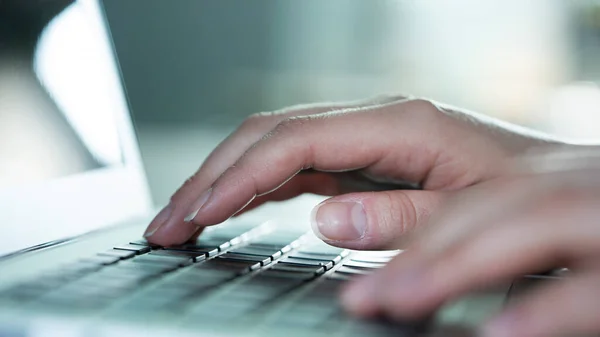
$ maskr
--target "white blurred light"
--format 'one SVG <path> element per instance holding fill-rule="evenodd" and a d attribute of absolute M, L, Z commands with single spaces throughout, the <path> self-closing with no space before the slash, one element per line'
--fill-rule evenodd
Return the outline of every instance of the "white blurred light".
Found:
<path fill-rule="evenodd" d="M 86 19 L 85 7 L 73 4 L 56 17 L 47 27 L 41 37 L 36 51 L 34 66 L 39 79 L 64 113 L 66 118 L 93 156 L 104 165 L 121 163 L 122 158 L 111 93 L 119 88 L 114 87 L 114 70 L 112 66 L 112 53 L 104 41 L 97 41 L 98 37 L 104 36 L 93 23 Z"/>
<path fill-rule="evenodd" d="M 557 89 L 550 97 L 545 114 L 544 118 L 547 122 L 547 131 L 562 137 L 584 141 L 600 140 L 600 88 L 590 83 L 575 83 Z"/>

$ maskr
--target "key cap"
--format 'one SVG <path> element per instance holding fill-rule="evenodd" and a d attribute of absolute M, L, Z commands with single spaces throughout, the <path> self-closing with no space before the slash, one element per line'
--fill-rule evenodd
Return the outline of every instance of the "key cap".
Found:
<path fill-rule="evenodd" d="M 240 261 L 245 262 L 260 263 L 261 267 L 267 265 L 271 263 L 271 257 L 267 256 L 247 255 L 227 253 L 217 258 L 217 259 L 223 261 L 229 261 L 236 262 Z"/>
<path fill-rule="evenodd" d="M 335 280 L 344 281 L 348 281 L 352 279 L 352 276 L 351 276 L 347 274 L 338 273 L 334 273 L 332 274 L 327 276 L 328 279 Z"/>
<path fill-rule="evenodd" d="M 292 326 L 308 328 L 318 328 L 319 325 L 325 322 L 336 313 L 337 309 L 334 305 L 325 305 L 317 306 L 309 305 L 309 306 L 298 303 L 290 307 L 275 320 L 275 324 L 287 327 Z"/>
<path fill-rule="evenodd" d="M 32 300 L 45 294 L 53 288 L 47 285 L 31 283 L 22 283 L 7 289 L 3 289 L 0 293 L 0 298 L 7 298 L 12 300 L 21 301 L 27 301 Z"/>
<path fill-rule="evenodd" d="M 121 250 L 114 249 L 103 252 L 97 254 L 101 256 L 106 256 L 117 257 L 122 260 L 128 259 L 133 257 L 137 254 L 136 253 L 135 251 Z"/>
<path fill-rule="evenodd" d="M 260 274 L 262 277 L 266 277 L 286 279 L 292 279 L 302 281 L 307 281 L 312 279 L 316 277 L 316 274 L 313 272 L 292 272 L 273 270 L 266 270 Z"/>
<path fill-rule="evenodd" d="M 160 264 L 141 263 L 133 262 L 133 260 L 127 260 L 116 265 L 108 267 L 109 270 L 113 270 L 117 272 L 127 273 L 132 272 L 147 273 L 153 275 L 158 275 L 172 271 L 180 267 L 178 264 Z"/>
<path fill-rule="evenodd" d="M 257 243 L 252 243 L 250 246 L 254 248 L 261 249 L 269 250 L 278 251 L 282 252 L 284 254 L 292 250 L 292 247 L 288 244 L 272 244 L 261 242 L 255 242 Z"/>
<path fill-rule="evenodd" d="M 211 257 L 217 255 L 221 249 L 217 246 L 207 247 L 202 246 L 190 245 L 178 245 L 180 246 L 166 247 L 165 250 L 170 251 L 168 250 L 190 252 L 201 253 L 205 255 L 207 257 Z"/>
<path fill-rule="evenodd" d="M 117 263 L 120 259 L 119 257 L 105 256 L 95 256 L 91 257 L 80 260 L 80 262 L 87 263 L 92 263 L 100 265 L 109 265 Z"/>
<path fill-rule="evenodd" d="M 237 275 L 233 272 L 218 274 L 211 273 L 207 269 L 205 273 L 188 273 L 185 275 L 178 275 L 178 277 L 169 279 L 158 287 L 163 288 L 202 289 L 219 286 L 232 279 Z"/>
<path fill-rule="evenodd" d="M 134 245 L 130 244 L 125 244 L 127 245 L 122 245 L 114 247 L 114 249 L 121 250 L 132 251 L 139 255 L 147 253 L 151 251 L 151 247 L 147 246 Z"/>
<path fill-rule="evenodd" d="M 212 250 L 217 249 L 218 251 L 222 251 L 230 247 L 231 245 L 229 241 L 215 240 L 206 240 L 200 237 L 196 242 L 192 243 L 188 243 L 176 246 L 173 248 L 179 249 L 183 248 L 186 250 L 190 250 L 197 249 L 201 250 L 206 249 Z"/>
<path fill-rule="evenodd" d="M 357 269 L 372 270 L 384 267 L 386 265 L 383 263 L 378 263 L 366 262 L 350 260 L 350 261 L 344 263 L 343 266 L 351 267 L 352 268 Z"/>
<path fill-rule="evenodd" d="M 370 271 L 362 269 L 357 269 L 343 266 L 338 269 L 334 272 L 337 273 L 351 275 L 368 275 L 372 274 L 372 271 Z"/>
<path fill-rule="evenodd" d="M 229 251 L 228 253 L 257 256 L 266 257 L 271 257 L 272 260 L 279 258 L 282 254 L 280 250 L 265 249 L 261 247 L 254 247 L 248 246 Z"/>
<path fill-rule="evenodd" d="M 397 250 L 393 251 L 369 251 L 353 252 L 351 259 L 353 260 L 365 262 L 371 262 L 386 263 L 400 253 L 400 251 Z"/>
<path fill-rule="evenodd" d="M 281 262 L 289 264 L 297 265 L 302 266 L 323 266 L 327 270 L 331 269 L 333 267 L 333 263 L 332 261 L 312 259 L 304 259 L 288 257 L 288 258 L 283 259 Z"/>
<path fill-rule="evenodd" d="M 279 262 L 270 268 L 269 270 L 274 270 L 288 272 L 298 272 L 303 273 L 310 272 L 314 273 L 318 275 L 325 273 L 325 268 L 322 266 L 302 266 L 291 264 L 287 264 L 284 262 Z"/>
<path fill-rule="evenodd" d="M 374 263 L 387 264 L 390 260 L 391 262 L 391 258 L 385 257 L 380 257 L 356 256 L 356 257 L 353 255 L 350 260 L 354 262 L 365 263 Z"/>
<path fill-rule="evenodd" d="M 193 307 L 190 311 L 193 322 L 194 325 L 200 323 L 202 327 L 207 322 L 213 323 L 218 322 L 228 323 L 229 322 L 235 322 L 239 318 L 250 312 L 251 308 L 247 306 L 237 306 L 237 307 L 226 304 L 215 303 L 214 305 L 208 306 L 201 305 Z"/>
<path fill-rule="evenodd" d="M 63 265 L 44 273 L 40 275 L 40 279 L 48 280 L 49 279 L 55 279 L 65 281 L 71 280 L 97 271 L 105 267 L 101 264 L 86 262 L 76 262 L 64 265 Z"/>
<path fill-rule="evenodd" d="M 48 294 L 38 299 L 36 303 L 38 305 L 55 307 L 57 306 L 72 310 L 84 310 L 99 309 L 105 307 L 110 303 L 105 299 L 97 299 L 87 298 L 83 297 L 78 294 L 74 294 L 70 295 L 65 293 L 58 292 L 56 293 Z"/>
<path fill-rule="evenodd" d="M 295 258 L 303 259 L 316 260 L 327 260 L 331 261 L 335 264 L 337 264 L 342 261 L 342 257 L 340 255 L 330 254 L 310 254 L 298 252 L 294 252 L 290 254 L 290 257 Z"/>
<path fill-rule="evenodd" d="M 144 263 L 161 265 L 166 266 L 178 266 L 182 267 L 193 263 L 193 259 L 186 257 L 164 256 L 156 255 L 142 255 L 131 260 L 135 263 Z"/>
<path fill-rule="evenodd" d="M 197 267 L 199 269 L 207 269 L 228 270 L 234 272 L 236 276 L 245 274 L 251 271 L 259 269 L 262 264 L 253 262 L 245 261 L 234 261 L 222 260 L 218 257 L 204 263 L 198 264 Z"/>
<path fill-rule="evenodd" d="M 175 257 L 188 258 L 192 260 L 192 262 L 198 262 L 206 260 L 206 256 L 204 253 L 200 252 L 179 251 L 173 250 L 156 250 L 149 253 L 150 256 L 158 256 Z"/>
<path fill-rule="evenodd" d="M 135 277 L 142 278 L 153 278 L 163 273 L 159 270 L 149 270 L 129 268 L 112 268 L 108 267 L 97 273 L 93 274 L 94 277 L 103 278 L 131 278 Z M 144 266 L 144 264 L 134 263 L 134 265 L 140 266 Z"/>
<path fill-rule="evenodd" d="M 319 242 L 317 243 L 310 243 L 306 244 L 299 249 L 299 252 L 310 254 L 325 254 L 342 255 L 346 254 L 346 250 L 341 248 L 330 246 L 324 243 Z"/>

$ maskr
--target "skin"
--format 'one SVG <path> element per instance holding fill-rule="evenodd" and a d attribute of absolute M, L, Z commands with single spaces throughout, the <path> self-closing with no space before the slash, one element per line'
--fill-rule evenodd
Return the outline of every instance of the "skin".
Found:
<path fill-rule="evenodd" d="M 593 206 L 598 204 L 598 190 L 588 180 L 600 180 L 591 161 L 581 160 L 593 155 L 575 151 L 589 148 L 570 145 L 470 113 L 425 100 L 394 96 L 387 96 L 359 102 L 295 107 L 251 116 L 211 154 L 199 169 L 173 196 L 170 203 L 150 224 L 145 235 L 153 244 L 168 245 L 181 243 L 200 234 L 204 227 L 217 224 L 231 217 L 268 201 L 285 200 L 304 193 L 333 196 L 317 206 L 310 218 L 315 234 L 330 244 L 353 249 L 392 249 L 409 246 L 407 250 L 379 272 L 349 285 L 342 295 L 342 302 L 349 311 L 359 316 L 386 315 L 399 318 L 414 318 L 426 315 L 451 298 L 489 283 L 568 262 L 578 265 L 600 249 L 590 219 L 598 215 Z M 600 307 L 580 292 L 597 283 L 595 269 L 588 267 L 571 280 L 541 291 L 490 323 L 485 330 L 489 336 L 547 336 L 549 332 L 577 332 L 600 331 L 594 317 L 600 314 Z M 542 299 L 569 301 L 565 306 L 542 306 Z M 559 149 L 573 155 L 553 156 Z M 560 311 L 573 310 L 558 318 Z M 593 311 L 578 316 L 582 309 Z M 588 287 L 576 287 L 571 284 L 582 284 Z"/>
<path fill-rule="evenodd" d="M 381 314 L 399 318 L 417 318 L 425 315 L 449 300 L 483 286 L 513 279 L 525 274 L 559 267 L 568 267 L 571 273 L 565 281 L 551 282 L 528 294 L 489 322 L 482 330 L 484 336 L 577 336 L 600 332 L 600 324 L 597 319 L 600 312 L 600 305 L 594 296 L 600 283 L 600 228 L 598 224 L 600 195 L 600 154 L 588 154 L 578 158 L 569 156 L 569 160 L 554 160 L 552 167 L 504 177 L 462 190 L 430 219 L 429 224 L 416 234 L 409 248 L 385 268 L 371 276 L 349 285 L 342 294 L 342 301 L 349 311 L 359 316 L 370 316 Z"/>

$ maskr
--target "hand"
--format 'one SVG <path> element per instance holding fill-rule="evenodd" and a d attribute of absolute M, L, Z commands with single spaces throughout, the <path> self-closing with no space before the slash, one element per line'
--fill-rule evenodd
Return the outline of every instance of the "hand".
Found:
<path fill-rule="evenodd" d="M 500 178 L 456 192 L 450 203 L 437 212 L 416 236 L 409 247 L 387 266 L 370 277 L 358 280 L 345 289 L 342 298 L 346 308 L 357 315 L 366 316 L 384 314 L 393 317 L 417 317 L 429 313 L 447 301 L 483 286 L 506 282 L 525 274 L 567 266 L 572 272 L 565 281 L 547 284 L 519 301 L 489 323 L 484 330 L 483 336 L 535 337 L 540 336 L 569 336 L 600 332 L 600 302 L 597 297 L 600 286 L 600 155 L 576 152 L 557 153 L 528 160 L 535 173 Z"/>
<path fill-rule="evenodd" d="M 152 242 L 162 245 L 181 244 L 206 226 L 220 223 L 248 206 L 253 207 L 270 200 L 285 200 L 303 193 L 314 193 L 334 197 L 318 205 L 313 214 L 313 228 L 317 235 L 331 244 L 357 249 L 366 248 L 370 249 L 394 247 L 400 235 L 426 222 L 432 210 L 448 196 L 448 191 L 456 190 L 501 176 L 508 161 L 534 147 L 554 142 L 501 125 L 473 114 L 442 106 L 425 100 L 400 97 L 381 97 L 373 100 L 348 104 L 303 106 L 272 113 L 253 115 L 215 149 L 196 173 L 173 196 L 169 205 L 161 211 L 149 226 L 145 235 Z M 423 190 L 400 190 L 408 185 Z M 377 193 L 363 191 L 384 190 Z"/>

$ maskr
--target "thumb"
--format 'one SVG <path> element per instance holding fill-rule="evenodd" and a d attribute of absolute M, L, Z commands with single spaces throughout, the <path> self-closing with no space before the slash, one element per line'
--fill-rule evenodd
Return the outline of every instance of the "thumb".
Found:
<path fill-rule="evenodd" d="M 401 237 L 406 238 L 406 234 L 426 223 L 430 215 L 446 197 L 446 193 L 442 192 L 413 190 L 396 190 L 392 191 L 357 193 L 353 193 L 337 196 L 329 199 L 316 206 L 312 211 L 311 220 L 313 230 L 319 238 L 332 245 L 353 249 L 398 249 L 402 241 Z"/>

